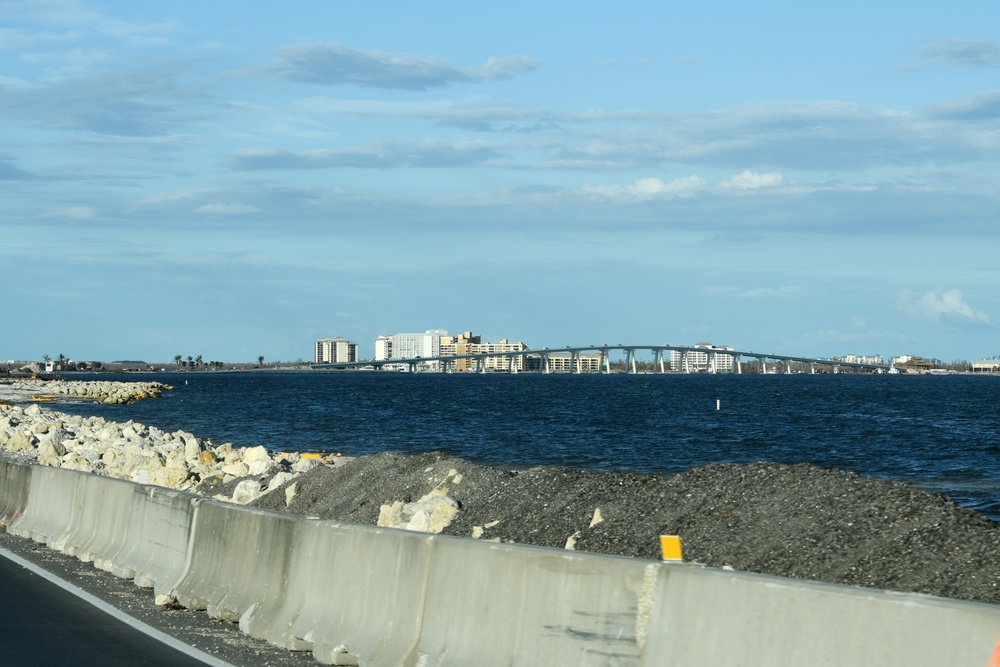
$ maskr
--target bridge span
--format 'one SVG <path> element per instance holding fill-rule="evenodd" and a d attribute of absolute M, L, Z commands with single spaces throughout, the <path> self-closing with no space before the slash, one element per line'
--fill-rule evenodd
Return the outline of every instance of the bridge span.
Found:
<path fill-rule="evenodd" d="M 880 372 L 892 369 L 888 364 L 860 363 L 801 356 L 683 345 L 647 345 L 604 345 L 574 346 L 427 357 L 312 364 L 312 369 L 333 370 L 345 370 L 397 368 L 414 372 L 421 366 L 430 366 L 441 372 L 451 372 L 456 370 L 522 372 L 612 373 L 610 353 L 620 352 L 625 354 L 625 372 L 631 374 L 639 373 L 636 352 L 650 352 L 653 358 L 652 369 L 654 373 L 689 373 L 693 372 L 716 373 L 743 373 L 743 359 L 756 361 L 756 373 L 794 373 L 793 365 L 805 366 L 809 373 L 815 373 L 818 366 L 829 368 L 835 373 L 840 367 Z M 665 353 L 680 352 L 680 369 L 668 368 L 670 362 L 664 359 Z M 689 361 L 695 358 L 705 361 L 697 366 Z M 496 360 L 490 367 L 489 360 Z"/>

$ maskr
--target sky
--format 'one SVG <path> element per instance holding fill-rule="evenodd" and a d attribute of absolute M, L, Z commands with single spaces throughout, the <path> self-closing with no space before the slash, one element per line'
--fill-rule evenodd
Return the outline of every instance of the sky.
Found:
<path fill-rule="evenodd" d="M 503 3 L 187 2 L 0 0 L 0 358 L 170 361 L 177 355 L 224 361 L 311 359 L 316 338 L 344 336 L 370 358 L 377 335 L 443 329 L 542 346 L 712 343 L 747 350 L 815 357 L 881 354 L 970 361 L 1000 354 L 1000 12 L 994 2 L 754 2 Z"/>

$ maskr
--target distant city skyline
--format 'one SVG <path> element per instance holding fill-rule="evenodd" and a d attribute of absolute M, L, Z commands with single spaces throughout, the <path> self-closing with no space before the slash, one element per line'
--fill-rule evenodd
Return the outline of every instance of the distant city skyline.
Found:
<path fill-rule="evenodd" d="M 361 342 L 364 357 L 380 333 L 438 327 L 522 340 L 538 347 L 625 341 L 644 343 L 717 341 L 738 349 L 771 350 L 812 357 L 903 354 L 967 361 L 1000 354 L 1000 83 L 1000 23 L 995 6 L 980 2 L 811 4 L 719 2 L 699 5 L 640 1 L 617 7 L 572 3 L 327 3 L 130 3 L 119 0 L 22 0 L 0 4 L 0 165 L 0 358 L 170 359 L 179 354 L 237 361 L 310 359 L 314 340 L 340 336 Z"/>

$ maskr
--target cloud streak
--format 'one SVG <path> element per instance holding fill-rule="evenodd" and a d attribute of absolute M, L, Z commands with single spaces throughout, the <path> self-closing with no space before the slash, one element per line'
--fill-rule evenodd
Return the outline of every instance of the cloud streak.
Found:
<path fill-rule="evenodd" d="M 318 149 L 303 151 L 272 149 L 248 149 L 235 153 L 228 162 L 234 170 L 289 170 L 347 168 L 365 168 L 386 169 L 399 167 L 449 168 L 486 164 L 502 155 L 498 150 L 481 144 L 451 144 L 443 142 L 403 143 L 384 142 L 376 145 L 339 149 Z"/>
<path fill-rule="evenodd" d="M 323 42 L 302 44 L 286 47 L 277 52 L 273 61 L 256 70 L 271 78 L 323 85 L 350 85 L 367 88 L 423 91 L 455 84 L 502 80 L 537 69 L 541 65 L 540 61 L 525 55 L 491 57 L 479 67 L 468 69 L 452 66 L 439 57 L 356 49 L 340 43 Z"/>
<path fill-rule="evenodd" d="M 204 96 L 196 91 L 180 87 L 176 82 L 177 72 L 168 66 L 151 70 L 108 71 L 57 80 L 40 85 L 0 87 L 0 117 L 13 118 L 30 125 L 61 130 L 86 130 L 100 134 L 122 136 L 147 136 L 164 134 L 196 116 L 189 106 L 182 109 L 182 103 L 188 105 Z"/>
<path fill-rule="evenodd" d="M 918 55 L 946 66 L 966 68 L 995 67 L 1000 67 L 1000 42 L 981 40 L 954 38 L 939 38 L 926 41 L 927 46 L 917 51 Z"/>

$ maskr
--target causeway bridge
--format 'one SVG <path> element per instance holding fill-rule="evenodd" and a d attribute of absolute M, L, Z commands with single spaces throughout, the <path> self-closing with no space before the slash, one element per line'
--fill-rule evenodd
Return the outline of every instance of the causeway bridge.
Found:
<path fill-rule="evenodd" d="M 333 370 L 383 369 L 387 367 L 415 372 L 418 367 L 430 365 L 442 372 L 464 371 L 483 372 L 495 371 L 512 372 L 526 372 L 611 373 L 611 352 L 624 353 L 626 374 L 639 373 L 636 352 L 646 352 L 652 355 L 652 373 L 689 373 L 693 372 L 716 373 L 743 373 L 743 360 L 756 361 L 756 373 L 793 373 L 795 365 L 807 368 L 809 373 L 815 373 L 818 367 L 830 368 L 835 373 L 840 367 L 878 372 L 888 371 L 892 366 L 886 364 L 845 362 L 838 360 L 690 345 L 648 345 L 605 344 L 588 346 L 575 346 L 425 357 L 312 364 L 312 369 Z M 679 352 L 680 361 L 679 368 L 668 368 L 667 353 Z"/>

